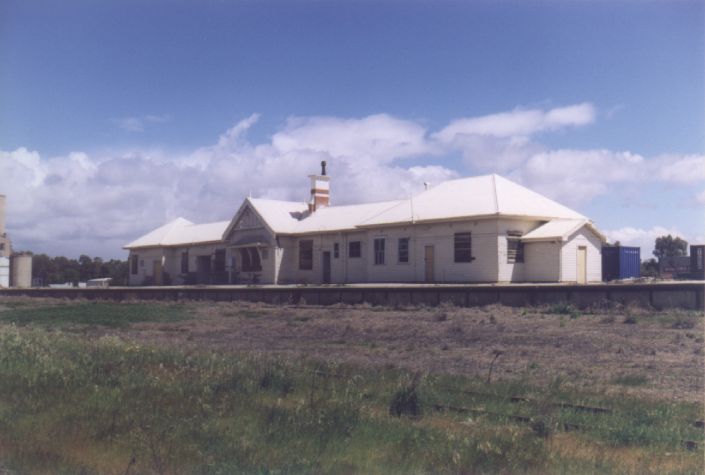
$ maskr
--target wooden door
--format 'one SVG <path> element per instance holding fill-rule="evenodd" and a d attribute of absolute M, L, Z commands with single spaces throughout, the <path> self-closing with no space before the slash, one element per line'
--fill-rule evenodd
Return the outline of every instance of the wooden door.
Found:
<path fill-rule="evenodd" d="M 163 285 L 163 269 L 161 260 L 157 260 L 153 261 L 153 268 L 154 284 L 157 285 Z"/>
<path fill-rule="evenodd" d="M 434 282 L 434 246 L 425 246 L 424 251 L 425 275 L 425 282 Z"/>
<path fill-rule="evenodd" d="M 331 253 L 328 251 L 324 251 L 322 254 L 322 273 L 323 283 L 331 283 Z"/>
<path fill-rule="evenodd" d="M 198 256 L 196 262 L 196 283 L 200 285 L 205 285 L 210 284 L 211 268 L 211 256 Z"/>
<path fill-rule="evenodd" d="M 587 248 L 584 246 L 579 246 L 577 249 L 577 265 L 576 263 L 577 271 L 577 284 L 583 284 L 587 283 L 587 274 L 586 276 L 587 268 Z"/>

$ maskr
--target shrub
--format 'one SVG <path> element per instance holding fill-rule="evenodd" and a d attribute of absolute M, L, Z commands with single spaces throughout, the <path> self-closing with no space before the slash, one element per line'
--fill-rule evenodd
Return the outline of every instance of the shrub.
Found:
<path fill-rule="evenodd" d="M 422 406 L 418 394 L 416 381 L 413 381 L 411 384 L 396 391 L 393 396 L 389 406 L 389 414 L 396 417 L 406 416 L 419 417 L 422 415 Z"/>
<path fill-rule="evenodd" d="M 562 302 L 551 305 L 544 313 L 550 314 L 567 315 L 572 319 L 578 318 L 581 315 L 577 308 L 570 304 L 566 302 Z"/>
<path fill-rule="evenodd" d="M 622 324 L 636 324 L 637 322 L 637 320 L 635 316 L 633 315 L 627 315 L 623 320 Z"/>

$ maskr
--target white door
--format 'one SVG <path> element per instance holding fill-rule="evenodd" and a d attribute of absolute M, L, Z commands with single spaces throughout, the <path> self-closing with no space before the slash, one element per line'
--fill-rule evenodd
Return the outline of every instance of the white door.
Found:
<path fill-rule="evenodd" d="M 576 278 L 578 284 L 587 284 L 587 278 L 586 274 L 587 268 L 587 248 L 584 246 L 579 246 L 577 249 L 577 280 Z"/>

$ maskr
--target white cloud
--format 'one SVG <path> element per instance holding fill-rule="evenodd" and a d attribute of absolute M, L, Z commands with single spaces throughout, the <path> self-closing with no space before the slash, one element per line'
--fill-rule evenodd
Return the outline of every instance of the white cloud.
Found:
<path fill-rule="evenodd" d="M 663 181 L 685 184 L 700 182 L 705 181 L 705 155 L 688 155 L 684 156 L 672 155 L 663 155 L 653 159 L 656 177 Z"/>
<path fill-rule="evenodd" d="M 113 121 L 117 126 L 129 132 L 143 132 L 148 126 L 156 124 L 168 122 L 171 118 L 167 115 L 144 115 L 146 116 L 130 117 L 115 119 Z"/>
<path fill-rule="evenodd" d="M 37 152 L 20 149 L 0 154 L 0 191 L 8 195 L 8 228 L 16 247 L 42 252 L 76 255 L 92 249 L 107 257 L 123 255 L 119 246 L 179 215 L 197 222 L 229 219 L 247 195 L 305 201 L 309 193 L 308 175 L 318 171 L 322 160 L 329 161 L 329 173 L 333 176 L 332 203 L 339 204 L 400 198 L 423 190 L 423 182 L 440 182 L 457 176 L 456 172 L 440 166 L 404 166 L 402 159 L 430 152 L 433 148 L 424 137 L 426 129 L 413 122 L 380 115 L 357 119 L 315 118 L 290 120 L 265 143 L 253 144 L 247 138 L 247 131 L 258 119 L 253 114 L 224 133 L 213 145 L 175 156 L 154 150 L 139 150 L 95 156 L 75 152 L 62 157 L 42 158 Z"/>
<path fill-rule="evenodd" d="M 637 246 L 641 248 L 641 260 L 653 258 L 653 251 L 656 238 L 662 236 L 670 234 L 670 235 L 684 239 L 690 243 L 700 242 L 695 238 L 692 240 L 682 232 L 675 228 L 668 228 L 661 226 L 655 226 L 649 229 L 637 228 L 627 226 L 617 229 L 603 231 L 609 241 L 613 243 L 617 241 L 626 246 Z"/>
<path fill-rule="evenodd" d="M 644 157 L 628 152 L 614 152 L 607 150 L 557 150 L 534 154 L 511 175 L 523 183 L 550 197 L 572 205 L 585 203 L 598 196 L 607 192 L 611 184 L 642 181 L 648 173 L 644 165 L 645 161 Z"/>
<path fill-rule="evenodd" d="M 546 111 L 538 109 L 516 109 L 512 111 L 477 117 L 457 119 L 434 135 L 440 141 L 444 143 L 452 143 L 464 136 L 471 135 L 479 135 L 503 138 L 519 136 L 528 136 L 545 131 L 549 131 L 572 126 L 582 126 L 592 123 L 595 118 L 595 109 L 591 103 L 582 103 L 565 107 L 556 108 Z"/>
<path fill-rule="evenodd" d="M 697 193 L 696 198 L 697 202 L 701 204 L 705 204 L 705 190 L 701 191 L 702 192 Z"/>
<path fill-rule="evenodd" d="M 382 113 L 361 118 L 301 117 L 289 119 L 267 140 L 257 143 L 248 138 L 248 132 L 258 120 L 256 113 L 229 128 L 209 146 L 178 154 L 156 149 L 140 149 L 100 154 L 76 152 L 63 156 L 46 158 L 24 148 L 0 153 L 0 192 L 7 195 L 8 227 L 18 248 L 73 256 L 89 250 L 106 257 L 123 255 L 119 246 L 179 215 L 200 223 L 230 218 L 247 195 L 269 198 L 305 201 L 310 190 L 307 175 L 318 171 L 322 160 L 327 160 L 332 181 L 332 204 L 342 204 L 402 198 L 423 190 L 423 182 L 437 183 L 459 176 L 458 172 L 439 164 L 441 160 L 461 152 L 471 172 L 498 172 L 569 205 L 583 204 L 610 191 L 610 187 L 632 184 L 635 188 L 651 182 L 692 186 L 703 182 L 703 156 L 662 156 L 650 159 L 634 153 L 605 150 L 551 150 L 533 141 L 530 134 L 590 123 L 596 113 L 589 103 L 548 110 L 521 110 L 468 119 L 461 128 L 458 120 L 434 134 L 419 123 Z M 696 197 L 705 204 L 705 190 Z M 424 158 L 427 164 L 420 167 L 418 158 Z"/>

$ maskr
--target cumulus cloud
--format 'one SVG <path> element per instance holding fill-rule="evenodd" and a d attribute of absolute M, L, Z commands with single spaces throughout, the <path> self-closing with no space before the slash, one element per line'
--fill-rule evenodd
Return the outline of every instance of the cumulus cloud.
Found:
<path fill-rule="evenodd" d="M 265 143 L 251 143 L 246 134 L 259 117 L 253 115 L 236 124 L 219 137 L 214 144 L 178 156 L 159 151 L 139 150 L 90 156 L 84 153 L 72 153 L 65 156 L 44 158 L 37 152 L 24 149 L 0 153 L 0 191 L 8 196 L 8 227 L 17 248 L 68 255 L 90 252 L 108 257 L 121 255 L 120 246 L 171 219 L 182 216 L 197 222 L 230 219 L 246 195 L 277 199 L 305 201 L 309 193 L 308 175 L 320 170 L 320 161 L 327 160 L 332 178 L 332 203 L 340 204 L 401 198 L 422 191 L 424 181 L 437 183 L 457 176 L 456 172 L 439 165 L 404 165 L 404 159 L 433 152 L 433 146 L 425 139 L 426 129 L 413 122 L 379 114 L 355 120 L 319 117 L 291 119 Z"/>
<path fill-rule="evenodd" d="M 78 152 L 56 157 L 42 157 L 38 152 L 22 148 L 12 151 L 0 151 L 0 193 L 7 194 L 8 228 L 17 248 L 74 256 L 84 252 L 109 257 L 121 256 L 120 246 L 180 215 L 198 223 L 230 219 L 246 195 L 266 198 L 305 201 L 309 193 L 308 175 L 319 170 L 321 160 L 327 160 L 332 178 L 332 204 L 344 204 L 404 198 L 423 190 L 423 182 L 436 183 L 481 172 L 498 172 L 569 205 L 581 205 L 608 192 L 611 186 L 654 182 L 692 186 L 705 181 L 705 158 L 698 155 L 646 157 L 634 153 L 605 150 L 551 150 L 537 142 L 535 136 L 541 132 L 590 124 L 595 118 L 595 108 L 588 103 L 546 110 L 516 110 L 487 116 L 456 120 L 434 133 L 419 123 L 382 113 L 359 118 L 319 117 L 294 117 L 287 120 L 266 140 L 254 143 L 247 134 L 260 117 L 255 113 L 230 127 L 210 145 L 179 154 L 157 149 L 141 149 L 93 154 Z M 443 165 L 443 160 L 460 152 L 468 169 L 458 171 Z M 705 203 L 705 191 L 696 198 Z"/>
<path fill-rule="evenodd" d="M 445 143 L 451 143 L 468 135 L 482 135 L 503 138 L 519 136 L 528 136 L 545 131 L 549 131 L 572 126 L 582 126 L 592 123 L 595 118 L 595 107 L 589 103 L 582 103 L 565 107 L 551 109 L 546 111 L 538 109 L 516 109 L 512 111 L 477 117 L 457 119 L 434 135 L 437 139 Z"/>
<path fill-rule="evenodd" d="M 144 115 L 146 116 L 133 117 L 129 117 L 114 119 L 113 122 L 122 129 L 129 132 L 144 132 L 147 127 L 151 125 L 168 122 L 171 118 L 167 115 Z"/>

